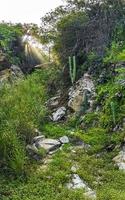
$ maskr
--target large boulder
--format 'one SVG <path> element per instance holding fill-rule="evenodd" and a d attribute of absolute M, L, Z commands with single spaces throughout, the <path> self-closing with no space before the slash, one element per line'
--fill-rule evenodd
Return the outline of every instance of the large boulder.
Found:
<path fill-rule="evenodd" d="M 83 77 L 76 82 L 76 84 L 69 89 L 69 96 L 68 107 L 72 109 L 73 111 L 78 112 L 81 110 L 81 107 L 84 107 L 84 103 L 87 110 L 92 110 L 93 106 L 94 100 L 93 100 L 95 96 L 95 91 L 94 82 L 93 82 L 91 77 L 90 75 L 86 73 Z"/>

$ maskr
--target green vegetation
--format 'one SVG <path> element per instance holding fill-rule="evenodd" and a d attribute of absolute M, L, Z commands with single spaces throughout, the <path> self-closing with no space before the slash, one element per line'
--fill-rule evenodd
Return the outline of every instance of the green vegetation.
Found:
<path fill-rule="evenodd" d="M 21 44 L 21 37 L 23 34 L 23 30 L 21 26 L 19 25 L 15 25 L 3 23 L 1 23 L 0 26 L 0 46 L 1 52 L 4 56 L 5 55 L 7 61 L 6 61 L 7 63 L 5 67 L 9 67 L 9 64 L 21 64 L 24 59 L 23 56 L 23 52 Z M 0 66 L 0 68 L 1 70 L 4 66 Z"/>
<path fill-rule="evenodd" d="M 24 170 L 26 160 L 25 147 L 26 143 L 30 142 L 34 135 L 34 129 L 42 125 L 45 119 L 46 113 L 46 109 L 44 105 L 46 98 L 46 92 L 45 87 L 44 80 L 47 76 L 47 71 L 46 74 L 40 72 L 36 72 L 24 80 L 20 80 L 17 84 L 11 85 L 6 85 L 0 89 L 0 145 L 0 149 L 1 165 L 5 164 L 6 165 L 17 173 L 20 171 Z"/>
<path fill-rule="evenodd" d="M 124 13 L 125 5 L 121 0 L 114 0 L 113 2 L 109 0 L 103 1 L 101 4 L 89 2 L 86 6 L 84 1 L 71 0 L 67 0 L 67 5 L 63 7 L 59 7 L 52 11 L 42 18 L 43 24 L 41 28 L 42 33 L 39 37 L 43 43 L 52 42 L 53 44 L 52 52 L 57 58 L 59 66 L 52 63 L 43 66 L 42 70 L 37 70 L 26 76 L 22 79 L 16 80 L 12 83 L 8 83 L 0 86 L 0 200 L 7 200 L 89 200 L 84 195 L 84 190 L 80 189 L 73 190 L 67 189 L 67 183 L 70 183 L 72 174 L 77 173 L 97 194 L 97 200 L 125 200 L 125 172 L 118 169 L 113 160 L 113 159 L 121 150 L 125 142 L 125 42 L 125 29 L 124 25 L 125 15 Z M 6 55 L 8 65 L 15 64 L 21 65 L 22 59 L 24 59 L 22 50 L 17 51 L 16 47 L 20 47 L 19 42 L 23 33 L 22 26 L 2 23 L 0 26 L 0 41 L 1 53 Z M 76 71 L 77 69 L 77 78 L 80 78 L 85 72 L 90 73 L 95 82 L 96 92 L 96 96 L 93 100 L 93 112 L 88 111 L 89 106 L 88 95 L 91 95 L 91 91 L 87 92 L 89 85 L 86 85 L 86 90 L 84 96 L 84 102 L 79 113 L 73 113 L 67 106 L 69 87 L 71 86 L 70 79 L 75 88 Z M 69 144 L 62 145 L 60 149 L 52 155 L 46 155 L 47 151 L 43 148 L 39 149 L 38 155 L 45 160 L 47 164 L 42 160 L 38 162 L 29 157 L 26 151 L 26 144 L 32 144 L 32 139 L 36 134 L 35 129 L 39 129 L 45 137 L 58 139 L 62 136 L 68 136 L 70 140 Z M 45 101 L 59 93 L 61 89 L 61 98 L 58 104 L 67 108 L 67 119 L 59 122 L 51 122 L 49 117 L 54 110 L 48 110 Z M 38 37 L 39 31 L 37 26 L 33 25 L 31 32 L 34 36 Z M 78 166 L 75 173 L 71 169 L 73 165 Z M 0 69 L 4 68 L 1 63 Z M 81 142 L 83 146 L 77 145 Z M 67 59 L 69 56 L 69 63 Z"/>

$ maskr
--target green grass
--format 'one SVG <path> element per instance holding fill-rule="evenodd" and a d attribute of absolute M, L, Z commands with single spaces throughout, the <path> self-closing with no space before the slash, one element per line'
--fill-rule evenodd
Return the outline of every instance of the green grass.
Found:
<path fill-rule="evenodd" d="M 50 200 L 54 199 L 55 200 L 84 200 L 88 199 L 84 197 L 84 190 L 67 190 L 66 185 L 70 180 L 70 175 L 72 174 L 71 167 L 75 164 L 79 165 L 78 166 L 77 174 L 85 181 L 86 181 L 91 188 L 97 192 L 97 200 L 118 200 L 116 199 L 122 200 L 125 198 L 125 194 L 124 190 L 125 184 L 125 173 L 119 171 L 114 165 L 112 159 L 115 153 L 110 152 L 109 154 L 105 153 L 98 157 L 94 154 L 90 155 L 82 149 L 76 149 L 76 152 L 71 152 L 71 145 L 65 145 L 62 150 L 59 150 L 53 157 L 52 161 L 45 170 L 42 169 L 40 164 L 35 165 L 29 173 L 29 175 L 25 178 L 20 178 L 14 179 L 10 176 L 11 177 L 6 177 L 2 175 L 0 177 L 0 194 L 2 200 L 21 200 L 19 199 L 26 200 L 24 199 L 31 200 L 46 200 L 44 199 Z"/>
<path fill-rule="evenodd" d="M 6 85 L 0 89 L 0 150 L 1 166 L 6 165 L 13 171 L 18 172 L 23 170 L 27 159 L 26 157 L 25 148 L 26 144 L 30 142 L 34 135 L 35 134 L 34 129 L 39 127 L 45 122 L 46 118 L 46 109 L 44 105 L 47 98 L 45 86 L 45 82 L 47 74 L 41 72 L 37 72 L 22 80 L 21 80 L 13 85 Z"/>

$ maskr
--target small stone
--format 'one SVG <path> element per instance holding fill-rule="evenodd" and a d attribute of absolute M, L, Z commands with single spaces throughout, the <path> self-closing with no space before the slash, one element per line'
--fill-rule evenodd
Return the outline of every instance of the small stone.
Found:
<path fill-rule="evenodd" d="M 93 191 L 91 190 L 87 192 L 84 194 L 85 196 L 91 199 L 96 199 L 96 193 Z"/>
<path fill-rule="evenodd" d="M 26 148 L 26 149 L 30 154 L 34 153 L 37 153 L 38 151 L 37 146 L 36 148 L 35 144 L 31 145 L 27 145 Z"/>
<path fill-rule="evenodd" d="M 119 168 L 119 170 L 124 170 L 125 172 L 125 163 L 123 162 L 117 164 Z"/>
<path fill-rule="evenodd" d="M 41 136 L 42 135 L 40 131 L 36 128 L 35 130 L 34 128 L 34 131 L 37 136 Z"/>
<path fill-rule="evenodd" d="M 51 108 L 56 108 L 59 104 L 59 102 L 60 96 L 56 96 L 51 98 L 46 102 L 46 105 Z"/>
<path fill-rule="evenodd" d="M 56 122 L 60 120 L 65 116 L 66 112 L 66 108 L 64 107 L 60 107 L 62 108 L 58 108 L 58 110 L 52 114 L 52 119 L 55 123 Z"/>
<path fill-rule="evenodd" d="M 73 174 L 71 182 L 67 184 L 67 188 L 70 189 L 84 189 L 85 191 L 84 196 L 86 196 L 88 198 L 92 199 L 96 199 L 96 195 L 95 191 L 94 191 L 90 188 L 89 188 L 85 182 L 80 178 L 78 174 Z"/>
<path fill-rule="evenodd" d="M 73 182 L 73 187 L 71 188 L 75 189 L 82 188 L 86 188 L 86 185 L 79 176 L 80 175 L 74 174 L 73 173 L 72 184 Z"/>
<path fill-rule="evenodd" d="M 39 135 L 41 136 L 37 136 L 33 138 L 33 141 L 34 143 L 40 141 L 41 139 L 41 141 L 45 139 L 45 136 L 43 135 Z"/>
<path fill-rule="evenodd" d="M 72 166 L 71 169 L 72 172 L 75 173 L 77 172 L 78 168 L 78 166 Z"/>
<path fill-rule="evenodd" d="M 64 136 L 59 139 L 59 140 L 62 144 L 66 144 L 69 143 L 69 138 L 66 136 Z"/>
<path fill-rule="evenodd" d="M 38 149 L 42 148 L 46 150 L 46 152 L 54 151 L 55 150 L 61 146 L 61 144 L 58 140 L 52 139 L 46 139 L 42 140 L 41 142 L 41 140 L 37 142 L 37 143 L 36 145 Z"/>
<path fill-rule="evenodd" d="M 124 149 L 125 147 L 123 147 L 123 150 L 119 152 L 119 153 L 115 158 L 114 156 L 113 160 L 116 164 L 118 166 L 119 170 L 125 170 L 125 153 Z"/>

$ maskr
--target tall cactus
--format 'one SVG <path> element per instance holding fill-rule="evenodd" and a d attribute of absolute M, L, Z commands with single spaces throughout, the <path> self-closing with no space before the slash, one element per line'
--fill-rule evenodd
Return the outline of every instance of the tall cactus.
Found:
<path fill-rule="evenodd" d="M 112 117 L 114 125 L 116 124 L 116 119 L 115 106 L 114 102 L 112 102 L 110 103 L 111 109 Z"/>
<path fill-rule="evenodd" d="M 74 55 L 73 58 L 69 57 L 69 71 L 72 84 L 75 82 L 76 76 L 76 58 Z M 72 62 L 73 60 L 73 64 L 72 66 Z"/>

